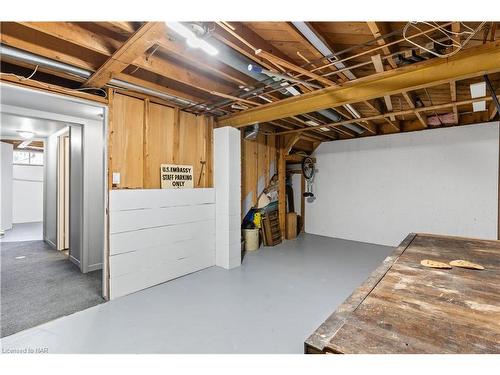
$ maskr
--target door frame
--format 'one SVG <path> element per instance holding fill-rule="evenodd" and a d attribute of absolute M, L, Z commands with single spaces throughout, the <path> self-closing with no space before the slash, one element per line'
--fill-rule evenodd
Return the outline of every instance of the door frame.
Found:
<path fill-rule="evenodd" d="M 0 82 L 0 87 L 7 87 L 19 90 L 38 94 L 44 97 L 54 97 L 65 101 L 82 104 L 103 109 L 101 121 L 102 127 L 100 134 L 103 146 L 102 149 L 102 174 L 101 178 L 103 183 L 103 218 L 102 259 L 102 296 L 109 301 L 109 259 L 108 236 L 108 201 L 109 195 L 107 174 L 108 176 L 108 140 L 109 112 L 108 105 L 99 101 L 86 100 L 75 96 L 54 93 L 47 90 L 33 88 L 15 84 L 11 84 L 4 82 Z M 74 116 L 34 109 L 26 107 L 6 105 L 2 104 L 2 111 L 29 117 L 64 122 L 70 125 L 80 125 L 85 133 L 85 123 L 88 119 Z M 46 166 L 44 161 L 44 216 L 46 209 L 46 183 L 45 174 Z M 84 210 L 82 218 L 82 222 L 87 222 L 88 218 Z M 83 153 L 85 153 L 85 142 L 82 143 Z M 46 229 L 44 220 L 44 239 Z M 85 180 L 85 172 L 82 179 Z M 43 144 L 45 149 L 46 142 Z"/>

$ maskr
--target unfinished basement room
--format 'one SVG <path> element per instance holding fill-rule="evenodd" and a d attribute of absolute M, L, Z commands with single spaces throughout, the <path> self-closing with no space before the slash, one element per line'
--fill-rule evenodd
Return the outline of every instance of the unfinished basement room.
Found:
<path fill-rule="evenodd" d="M 222 22 L 218 17 L 171 16 L 167 4 L 151 17 L 133 13 L 121 18 L 113 13 L 83 18 L 74 9 L 60 18 L 20 16 L 2 19 L 0 48 L 1 130 L 1 348 L 5 361 L 22 361 L 17 354 L 296 354 L 295 358 L 321 358 L 326 371 L 336 368 L 339 356 L 303 356 L 314 354 L 500 354 L 500 23 L 487 17 L 454 21 L 456 14 L 437 19 L 428 8 L 425 18 L 412 22 L 413 14 L 378 15 L 348 16 L 356 21 L 335 19 L 332 3 L 328 15 L 318 14 L 314 22 L 271 13 L 245 20 L 242 7 Z"/>

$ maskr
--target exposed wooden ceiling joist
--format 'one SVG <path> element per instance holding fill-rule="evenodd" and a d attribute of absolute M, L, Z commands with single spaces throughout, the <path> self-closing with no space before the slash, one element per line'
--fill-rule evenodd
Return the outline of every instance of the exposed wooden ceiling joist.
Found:
<path fill-rule="evenodd" d="M 217 92 L 226 93 L 234 91 L 235 87 L 229 85 L 220 81 L 213 79 L 199 73 L 195 70 L 187 69 L 174 62 L 159 58 L 156 56 L 148 56 L 144 54 L 135 59 L 134 64 L 143 69 L 165 77 L 183 84 L 208 93 Z M 23 25 L 82 47 L 99 53 L 109 58 L 113 53 L 119 49 L 122 43 L 118 41 L 109 39 L 103 39 L 84 29 L 67 22 L 60 23 L 42 22 L 24 22 Z"/>
<path fill-rule="evenodd" d="M 400 116 L 414 114 L 417 112 L 430 112 L 439 109 L 450 108 L 455 104 L 450 102 L 451 103 L 440 104 L 431 106 L 399 111 L 393 113 L 397 116 Z M 316 126 L 311 127 L 306 129 L 297 129 L 280 132 L 277 134 L 280 135 L 299 133 L 317 129 L 321 127 L 330 127 L 334 128 L 350 123 L 350 119 L 338 122 Z M 471 104 L 475 102 L 482 101 L 492 101 L 491 95 L 487 97 L 477 98 L 465 100 L 456 103 L 456 105 L 466 105 Z M 380 119 L 383 117 L 388 116 L 388 114 L 384 114 L 382 115 L 369 116 L 358 119 L 361 121 L 367 121 Z M 500 98 L 500 95 L 496 96 Z"/>
<path fill-rule="evenodd" d="M 367 24 L 374 37 L 377 38 L 377 45 L 385 47 L 381 49 L 386 56 L 391 55 L 391 50 L 389 46 L 385 46 L 387 43 L 382 36 L 389 33 L 389 28 L 385 23 L 379 22 L 367 22 Z M 392 68 L 397 68 L 397 65 L 392 57 L 388 57 L 388 61 Z"/>
<path fill-rule="evenodd" d="M 82 85 L 85 87 L 102 87 L 112 79 L 114 75 L 121 72 L 132 63 L 136 59 L 138 55 L 142 55 L 151 47 L 156 43 L 160 34 L 163 30 L 162 23 L 154 22 L 148 22 L 143 25 L 124 43 L 118 48 L 98 70 L 93 73 L 91 77 Z"/>
<path fill-rule="evenodd" d="M 341 87 L 330 87 L 295 97 L 282 100 L 280 102 L 267 104 L 254 109 L 244 111 L 218 119 L 220 124 L 241 127 L 252 123 L 268 121 L 337 106 L 373 99 L 385 95 L 390 95 L 449 82 L 453 80 L 470 78 L 485 73 L 491 73 L 500 71 L 500 66 L 498 62 L 500 58 L 500 42 L 493 42 L 481 46 L 462 51 L 447 59 L 434 59 L 427 61 L 362 78 L 352 83 L 347 83 Z"/>

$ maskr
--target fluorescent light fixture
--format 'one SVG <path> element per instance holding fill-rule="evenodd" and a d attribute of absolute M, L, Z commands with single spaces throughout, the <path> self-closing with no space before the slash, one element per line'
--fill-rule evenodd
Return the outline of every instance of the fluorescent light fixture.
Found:
<path fill-rule="evenodd" d="M 325 131 L 323 132 L 330 131 L 330 129 L 326 127 L 321 127 L 320 130 Z"/>
<path fill-rule="evenodd" d="M 23 149 L 27 147 L 31 144 L 32 140 L 31 139 L 27 139 L 25 140 L 16 147 L 19 149 Z"/>
<path fill-rule="evenodd" d="M 471 98 L 476 98 L 485 97 L 486 95 L 486 83 L 484 82 L 478 82 L 480 83 L 471 84 L 470 86 Z M 474 112 L 485 111 L 486 109 L 486 102 L 484 101 L 479 101 L 481 102 L 476 102 L 472 103 L 473 105 L 473 110 Z"/>
<path fill-rule="evenodd" d="M 200 49 L 208 54 L 213 56 L 218 54 L 218 50 L 213 46 L 209 44 L 206 40 L 200 38 L 191 30 L 180 22 L 166 22 L 167 27 L 168 27 L 174 31 L 178 34 L 186 39 L 186 43 L 192 48 Z"/>
<path fill-rule="evenodd" d="M 304 121 L 309 125 L 312 126 L 316 126 L 320 124 L 315 121 L 311 120 L 306 120 L 308 121 Z"/>
<path fill-rule="evenodd" d="M 35 134 L 33 132 L 27 131 L 18 131 L 18 133 L 22 138 L 27 139 L 31 139 L 33 138 Z"/>
<path fill-rule="evenodd" d="M 347 104 L 344 106 L 354 117 L 355 118 L 361 118 L 361 116 L 357 110 L 349 104 Z"/>
<path fill-rule="evenodd" d="M 267 102 L 271 103 L 273 101 L 261 95 L 258 95 L 259 98 Z"/>

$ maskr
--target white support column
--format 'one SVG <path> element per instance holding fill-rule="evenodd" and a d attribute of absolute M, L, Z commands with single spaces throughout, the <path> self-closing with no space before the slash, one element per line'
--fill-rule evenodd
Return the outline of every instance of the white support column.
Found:
<path fill-rule="evenodd" d="M 229 127 L 218 128 L 214 130 L 214 181 L 216 196 L 216 265 L 228 269 L 240 266 L 241 262 L 241 149 L 240 131 L 237 128 Z"/>

